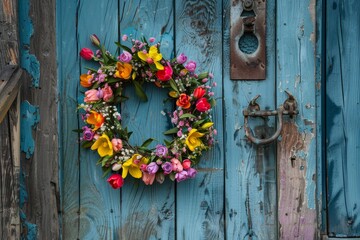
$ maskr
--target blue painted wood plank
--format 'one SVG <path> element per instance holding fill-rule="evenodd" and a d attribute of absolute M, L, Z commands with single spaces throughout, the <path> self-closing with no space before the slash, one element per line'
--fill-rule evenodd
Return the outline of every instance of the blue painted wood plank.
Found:
<path fill-rule="evenodd" d="M 99 157 L 96 152 L 90 151 L 87 149 L 80 149 L 80 206 L 79 239 L 119 239 L 120 221 L 121 214 L 120 209 L 120 192 L 112 189 L 110 185 L 106 182 L 106 178 L 102 178 L 103 173 L 102 170 L 96 163 Z M 104 44 L 110 52 L 115 53 L 116 47 L 114 43 L 118 40 L 118 0 L 113 0 L 100 2 L 96 0 L 79 1 L 77 16 L 78 49 L 85 47 L 92 47 L 89 36 L 94 33 L 98 35 L 102 44 Z M 89 62 L 80 59 L 80 72 L 83 73 L 86 71 L 85 67 L 91 66 Z M 80 119 L 80 125 L 84 123 Z M 91 67 L 97 67 L 96 65 Z"/>
<path fill-rule="evenodd" d="M 355 0 L 348 1 L 338 0 L 327 2 L 326 37 L 326 121 L 326 125 L 328 185 L 328 234 L 331 236 L 360 236 L 360 189 L 358 184 L 360 177 L 360 165 L 359 161 L 360 153 L 360 132 L 359 127 L 360 115 L 356 112 L 359 108 L 360 96 L 359 92 L 360 88 L 359 78 L 360 72 L 359 68 L 360 64 L 359 52 L 360 32 L 359 21 L 360 23 L 360 2 Z"/>
<path fill-rule="evenodd" d="M 147 186 L 140 180 L 134 180 L 128 175 L 122 188 L 121 217 L 121 239 L 175 239 L 175 187 L 173 182 L 168 179 L 161 185 L 155 181 L 152 186 Z M 149 38 L 152 37 L 161 42 L 160 49 L 165 58 L 170 59 L 173 55 L 174 45 L 173 36 L 174 32 L 173 17 L 173 1 L 147 1 L 135 0 L 133 1 L 122 1 L 120 5 L 120 30 L 122 34 L 132 34 L 131 38 L 139 39 L 143 37 Z M 131 98 L 122 105 L 122 111 L 123 125 L 129 127 L 133 133 L 130 140 L 133 144 L 141 145 L 143 141 L 151 137 L 157 139 L 158 142 L 154 142 L 153 146 L 163 142 L 164 137 L 163 132 L 167 130 L 169 126 L 169 119 L 160 112 L 167 112 L 171 111 L 173 107 L 170 102 L 164 105 L 163 100 L 167 98 L 167 92 L 150 84 L 146 84 L 144 88 L 148 97 L 148 102 L 144 102 L 140 101 L 134 92 L 133 86 L 126 89 L 125 94 Z"/>
<path fill-rule="evenodd" d="M 59 136 L 59 166 L 60 171 L 59 175 L 59 179 L 61 191 L 61 202 L 62 216 L 61 233 L 64 239 L 79 239 L 79 216 L 80 206 L 79 199 L 80 195 L 79 182 L 79 147 L 78 136 L 71 130 L 79 128 L 78 116 L 75 110 L 78 103 L 77 99 L 78 93 L 80 72 L 77 42 L 77 27 L 76 23 L 77 5 L 77 1 L 57 1 L 57 31 L 58 63 L 58 84 L 59 100 L 62 104 L 59 104 L 59 122 L 58 126 Z"/>
<path fill-rule="evenodd" d="M 278 0 L 277 5 L 277 22 L 276 26 L 277 32 L 277 105 L 281 105 L 286 98 L 285 90 L 290 91 L 296 98 L 298 105 L 299 115 L 292 120 L 286 118 L 282 133 L 282 140 L 278 142 L 278 180 L 279 198 L 278 202 L 279 234 L 279 239 L 315 239 L 317 235 L 316 212 L 316 180 L 316 146 L 315 73 L 315 1 L 311 0 L 291 2 L 283 0 Z"/>
<path fill-rule="evenodd" d="M 245 135 L 243 126 L 245 121 L 241 110 L 246 108 L 252 98 L 259 94 L 262 96 L 258 101 L 262 109 L 275 109 L 275 86 L 276 82 L 275 71 L 275 1 L 267 1 L 266 18 L 266 44 L 267 50 L 266 54 L 267 58 L 266 67 L 267 71 L 265 80 L 261 81 L 234 81 L 230 80 L 229 70 L 230 66 L 229 58 L 230 54 L 229 46 L 231 39 L 229 39 L 230 25 L 230 17 L 229 13 L 231 1 L 225 1 L 223 7 L 226 11 L 224 17 L 224 52 L 223 56 L 224 68 L 224 119 L 226 119 L 224 128 L 225 136 L 225 155 L 226 172 L 225 176 L 226 198 L 226 233 L 227 239 L 277 239 L 276 188 L 276 170 L 275 145 L 271 144 L 267 146 L 256 146 L 248 141 Z M 270 118 L 266 122 L 252 119 L 253 123 L 252 128 L 257 133 L 270 137 L 275 130 L 274 118 Z"/>
<path fill-rule="evenodd" d="M 176 45 L 176 49 L 177 55 L 183 53 L 188 56 L 188 61 L 193 60 L 197 62 L 197 72 L 209 71 L 214 74 L 213 82 L 219 85 L 213 89 L 216 96 L 217 102 L 213 112 L 214 121 L 218 132 L 216 139 L 217 142 L 213 150 L 203 156 L 199 167 L 199 171 L 195 179 L 194 179 L 177 184 L 176 199 L 176 219 L 177 239 L 225 239 L 224 224 L 224 176 L 223 143 L 222 100 L 222 33 L 221 29 L 222 19 L 222 5 L 221 1 L 209 0 L 204 1 L 176 1 L 175 13 Z"/>

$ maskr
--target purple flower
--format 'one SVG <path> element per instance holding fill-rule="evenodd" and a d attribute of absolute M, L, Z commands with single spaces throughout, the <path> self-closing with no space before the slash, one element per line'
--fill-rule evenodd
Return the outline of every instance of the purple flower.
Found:
<path fill-rule="evenodd" d="M 165 175 L 166 173 L 166 175 L 171 173 L 172 171 L 172 164 L 169 162 L 165 162 L 165 163 L 161 165 L 163 166 L 161 166 L 164 172 Z"/>
<path fill-rule="evenodd" d="M 176 173 L 175 178 L 177 181 L 178 182 L 180 182 L 186 180 L 188 177 L 188 172 L 186 171 L 182 171 L 178 173 Z"/>
<path fill-rule="evenodd" d="M 167 155 L 168 151 L 167 147 L 163 145 L 160 144 L 156 146 L 156 155 L 159 157 L 165 157 Z"/>
<path fill-rule="evenodd" d="M 154 174 L 158 171 L 159 167 L 156 163 L 157 162 L 152 162 L 148 165 L 147 165 L 146 169 L 148 173 L 153 174 Z"/>
<path fill-rule="evenodd" d="M 177 63 L 182 64 L 186 62 L 187 60 L 187 56 L 185 56 L 182 52 L 177 58 Z"/>
<path fill-rule="evenodd" d="M 196 67 L 196 62 L 192 61 L 189 61 L 186 65 L 185 67 L 188 71 L 193 72 L 195 71 Z"/>
<path fill-rule="evenodd" d="M 93 139 L 95 132 L 94 132 L 89 128 L 86 126 L 84 127 L 83 128 L 83 139 L 87 141 L 91 141 Z"/>
<path fill-rule="evenodd" d="M 119 59 L 119 60 L 123 62 L 127 62 L 127 63 L 131 61 L 132 60 L 132 56 L 131 53 L 130 53 L 126 51 L 122 51 L 124 52 L 120 54 Z"/>
<path fill-rule="evenodd" d="M 197 172 L 194 168 L 190 168 L 187 170 L 188 178 L 194 178 L 196 176 Z"/>

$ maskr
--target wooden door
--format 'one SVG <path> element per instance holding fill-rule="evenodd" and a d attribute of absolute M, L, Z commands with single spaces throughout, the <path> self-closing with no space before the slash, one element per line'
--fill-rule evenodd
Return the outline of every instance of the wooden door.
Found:
<path fill-rule="evenodd" d="M 57 1 L 57 42 L 58 46 L 61 144 L 60 149 L 60 173 L 62 185 L 62 239 L 313 239 L 317 236 L 316 211 L 316 90 L 316 48 L 317 42 L 315 26 L 316 15 L 315 0 L 302 1 L 266 0 L 266 79 L 259 81 L 235 81 L 230 79 L 230 11 L 232 2 L 228 0 L 181 0 L 171 1 L 111 0 L 105 1 L 89 0 Z M 218 131 L 216 147 L 203 158 L 197 179 L 177 184 L 168 180 L 161 185 L 146 186 L 141 183 L 129 182 L 120 190 L 112 190 L 102 177 L 101 169 L 96 166 L 96 156 L 80 148 L 77 137 L 71 130 L 79 128 L 81 122 L 75 111 L 81 95 L 78 79 L 87 63 L 80 59 L 78 53 L 80 49 L 91 45 L 88 35 L 96 33 L 104 44 L 114 51 L 114 42 L 119 40 L 121 34 L 154 37 L 162 43 L 162 50 L 167 58 L 183 52 L 198 63 L 199 71 L 212 71 L 217 85 L 215 92 L 217 103 L 213 116 Z M 263 109 L 275 109 L 286 100 L 285 90 L 290 91 L 298 101 L 299 115 L 293 119 L 286 118 L 281 137 L 272 144 L 256 146 L 245 138 L 243 110 L 254 96 L 262 94 L 258 102 Z M 160 138 L 165 125 L 161 113 L 163 96 L 149 85 L 147 92 L 150 100 L 147 104 L 131 99 L 121 107 L 129 127 L 134 131 L 134 141 L 140 142 L 150 136 Z M 276 128 L 276 121 L 271 118 L 251 124 L 254 132 L 268 138 Z"/>
<path fill-rule="evenodd" d="M 360 173 L 360 165 L 359 161 L 360 153 L 360 131 L 359 126 L 360 114 L 358 113 L 360 98 L 359 90 L 360 60 L 359 55 L 360 29 L 359 25 L 360 19 L 360 2 L 355 0 L 351 1 L 346 1 L 338 0 L 336 1 L 329 1 L 326 8 L 326 50 L 326 117 L 325 121 L 326 125 L 326 147 L 328 194 L 327 198 L 328 216 L 328 234 L 333 237 L 360 237 L 360 189 L 359 185 Z"/>

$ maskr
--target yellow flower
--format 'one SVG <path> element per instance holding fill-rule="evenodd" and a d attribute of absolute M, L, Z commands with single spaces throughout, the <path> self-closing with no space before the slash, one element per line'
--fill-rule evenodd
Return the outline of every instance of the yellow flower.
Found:
<path fill-rule="evenodd" d="M 157 69 L 159 70 L 163 70 L 164 68 L 164 66 L 158 62 L 162 59 L 162 54 L 157 52 L 159 51 L 158 50 L 156 46 L 151 46 L 149 50 L 149 53 L 145 53 L 141 51 L 139 52 L 138 53 L 138 57 L 142 60 L 150 64 L 154 63 Z"/>
<path fill-rule="evenodd" d="M 88 124 L 90 124 L 94 126 L 93 131 L 95 131 L 101 127 L 104 122 L 104 118 L 101 114 L 94 111 L 91 111 L 91 112 L 86 121 L 87 121 Z"/>
<path fill-rule="evenodd" d="M 188 134 L 188 135 L 185 141 L 186 144 L 191 151 L 194 151 L 196 147 L 198 147 L 202 145 L 202 143 L 200 139 L 199 138 L 203 136 L 204 136 L 204 134 L 197 131 L 197 129 L 192 129 Z"/>
<path fill-rule="evenodd" d="M 122 173 L 122 177 L 125 178 L 129 172 L 131 176 L 132 176 L 135 178 L 141 178 L 142 176 L 142 172 L 140 169 L 141 165 L 143 164 L 147 164 L 149 160 L 141 155 L 139 154 L 134 154 L 133 156 L 124 163 L 123 162 L 122 169 L 123 169 Z"/>
<path fill-rule="evenodd" d="M 117 70 L 114 75 L 115 77 L 123 79 L 129 79 L 131 76 L 132 69 L 132 65 L 128 63 L 124 62 L 117 62 Z"/>
<path fill-rule="evenodd" d="M 114 155 L 113 154 L 113 149 L 112 144 L 109 139 L 109 137 L 105 134 L 101 134 L 103 135 L 99 137 L 91 147 L 91 150 L 96 150 L 97 148 L 98 154 L 102 157 L 109 155 L 108 156 Z"/>

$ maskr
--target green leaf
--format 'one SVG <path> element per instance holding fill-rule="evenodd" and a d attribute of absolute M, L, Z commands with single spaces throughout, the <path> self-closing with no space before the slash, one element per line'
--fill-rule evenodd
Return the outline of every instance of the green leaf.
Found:
<path fill-rule="evenodd" d="M 172 89 L 176 91 L 178 94 L 179 92 L 176 82 L 172 79 L 170 79 L 169 83 Z"/>
<path fill-rule="evenodd" d="M 176 127 L 171 129 L 170 129 L 164 132 L 163 134 L 166 135 L 174 134 L 178 132 L 178 128 Z"/>
<path fill-rule="evenodd" d="M 197 117 L 189 113 L 186 113 L 182 115 L 181 114 L 180 119 L 189 118 L 193 118 Z"/>
<path fill-rule="evenodd" d="M 84 148 L 89 148 L 93 145 L 93 141 L 86 141 L 84 142 L 83 142 L 81 146 Z"/>
<path fill-rule="evenodd" d="M 149 139 L 145 140 L 141 146 L 141 148 L 145 148 L 155 140 L 152 138 L 147 138 Z"/>
<path fill-rule="evenodd" d="M 148 99 L 142 87 L 137 81 L 133 81 L 135 87 L 135 91 L 139 98 L 144 101 L 148 101 Z"/>

